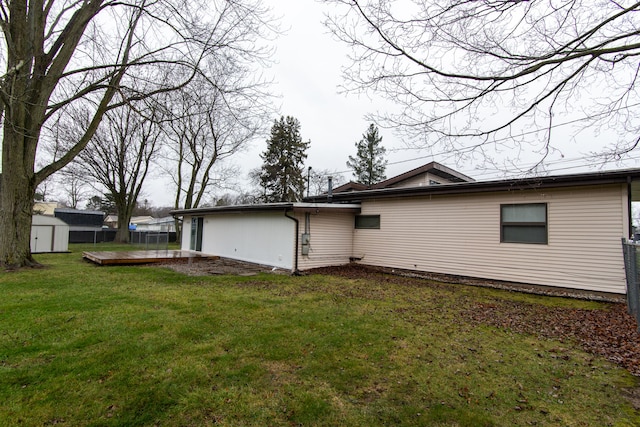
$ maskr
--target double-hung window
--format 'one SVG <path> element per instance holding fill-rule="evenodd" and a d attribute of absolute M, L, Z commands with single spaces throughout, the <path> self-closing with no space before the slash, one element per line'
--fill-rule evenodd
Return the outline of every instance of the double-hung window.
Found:
<path fill-rule="evenodd" d="M 547 213 L 547 203 L 532 203 L 530 204 L 507 204 L 501 205 L 501 242 L 508 243 L 521 243 L 544 244 L 548 244 Z"/>

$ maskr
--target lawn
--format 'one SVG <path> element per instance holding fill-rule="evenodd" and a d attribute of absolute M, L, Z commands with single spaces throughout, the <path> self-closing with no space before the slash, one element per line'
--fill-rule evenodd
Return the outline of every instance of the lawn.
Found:
<path fill-rule="evenodd" d="M 469 307 L 517 301 L 548 307 L 589 310 L 608 310 L 606 304 L 547 297 L 537 297 L 501 291 L 389 277 L 373 281 L 325 275 L 294 277 L 279 275 L 189 277 L 161 267 L 98 267 L 81 260 L 81 251 L 94 248 L 71 245 L 73 253 L 36 256 L 47 268 L 0 274 L 0 425 L 131 426 L 387 426 L 392 425 L 423 426 L 627 426 L 640 425 L 640 416 L 626 397 L 638 381 L 628 371 L 584 351 L 571 340 L 557 340 L 470 321 Z"/>

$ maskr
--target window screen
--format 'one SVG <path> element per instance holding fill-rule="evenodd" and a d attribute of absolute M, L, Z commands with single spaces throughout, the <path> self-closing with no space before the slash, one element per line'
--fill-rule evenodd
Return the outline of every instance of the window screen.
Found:
<path fill-rule="evenodd" d="M 539 204 L 519 204 L 501 205 L 501 242 L 512 243 L 523 243 L 548 244 L 547 229 L 547 204 L 541 203 Z"/>

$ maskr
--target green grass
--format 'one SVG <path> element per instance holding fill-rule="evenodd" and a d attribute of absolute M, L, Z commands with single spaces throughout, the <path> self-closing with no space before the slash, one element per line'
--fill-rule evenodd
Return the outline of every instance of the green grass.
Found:
<path fill-rule="evenodd" d="M 468 323 L 460 313 L 474 301 L 512 299 L 548 305 L 601 309 L 597 303 L 531 296 L 464 286 L 430 286 L 418 280 L 399 284 L 319 276 L 189 277 L 158 267 L 97 267 L 81 260 L 81 250 L 94 250 L 92 246 L 71 245 L 73 253 L 36 256 L 48 268 L 0 274 L 0 425 L 133 426 L 288 426 L 292 425 L 315 426 L 509 426 L 513 425 L 564 426 L 639 426 L 640 416 L 624 398 L 625 388 L 635 386 L 637 380 L 625 371 L 580 350 L 577 346 Z M 99 245 L 101 251 L 115 246 Z"/>

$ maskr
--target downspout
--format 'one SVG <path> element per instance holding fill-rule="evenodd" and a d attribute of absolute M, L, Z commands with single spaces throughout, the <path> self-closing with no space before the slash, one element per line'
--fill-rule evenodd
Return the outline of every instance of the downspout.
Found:
<path fill-rule="evenodd" d="M 288 211 L 289 210 L 285 210 L 285 217 L 289 218 L 295 222 L 295 247 L 294 254 L 295 252 L 294 263 L 294 269 L 292 274 L 297 276 L 301 274 L 300 273 L 298 267 L 298 256 L 299 234 L 299 221 L 296 217 L 289 216 Z"/>
<path fill-rule="evenodd" d="M 627 176 L 627 193 L 628 201 L 627 199 L 628 205 L 628 238 L 634 239 L 633 231 L 632 204 L 632 180 L 631 176 Z"/>

